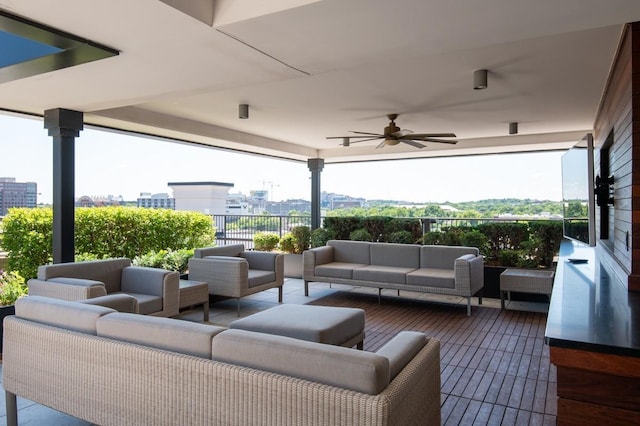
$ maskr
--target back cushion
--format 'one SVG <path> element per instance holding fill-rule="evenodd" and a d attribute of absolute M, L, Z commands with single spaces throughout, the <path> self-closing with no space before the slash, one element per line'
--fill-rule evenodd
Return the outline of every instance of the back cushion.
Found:
<path fill-rule="evenodd" d="M 311 342 L 280 336 L 233 329 L 221 333 L 213 339 L 212 359 L 229 363 L 295 377 L 368 394 L 378 394 L 389 384 L 389 361 L 386 357 L 372 353 L 348 348 Z"/>
<path fill-rule="evenodd" d="M 32 295 L 34 296 L 23 297 L 17 300 L 15 304 L 15 313 L 16 317 L 70 330 L 96 335 L 97 331 L 96 323 L 98 319 L 108 314 L 116 312 L 114 309 L 97 305 L 83 304 L 75 302 Z"/>
<path fill-rule="evenodd" d="M 38 268 L 38 279 L 45 280 L 56 277 L 81 278 L 99 281 L 105 284 L 106 291 L 109 293 L 120 291 L 121 273 L 123 268 L 131 265 L 130 259 L 122 258 L 118 259 L 111 259 L 81 262 L 64 263 L 51 265 L 43 265 Z"/>
<path fill-rule="evenodd" d="M 390 266 L 409 268 L 420 268 L 420 246 L 411 244 L 379 243 L 371 243 L 371 265 Z"/>
<path fill-rule="evenodd" d="M 334 261 L 337 262 L 363 264 L 367 265 L 370 264 L 370 251 L 369 249 L 370 243 L 358 241 L 338 240 L 329 240 L 327 243 L 328 246 L 332 246 L 334 251 Z"/>
<path fill-rule="evenodd" d="M 233 245 L 229 245 L 217 247 L 210 247 L 198 249 L 194 250 L 194 258 L 203 258 L 207 256 L 227 256 L 236 257 L 240 256 L 244 249 L 244 244 L 235 244 Z"/>
<path fill-rule="evenodd" d="M 476 256 L 479 254 L 479 250 L 475 247 L 453 246 L 429 245 L 421 246 L 420 259 L 420 264 L 422 268 L 454 269 L 455 260 L 459 257 L 467 254 L 471 254 Z"/>
<path fill-rule="evenodd" d="M 161 317 L 156 317 L 124 313 L 116 313 L 101 318 L 97 323 L 97 336 L 105 337 L 128 342 L 195 356 L 211 359 L 211 341 L 215 335 L 225 330 L 225 328 L 187 321 Z"/>

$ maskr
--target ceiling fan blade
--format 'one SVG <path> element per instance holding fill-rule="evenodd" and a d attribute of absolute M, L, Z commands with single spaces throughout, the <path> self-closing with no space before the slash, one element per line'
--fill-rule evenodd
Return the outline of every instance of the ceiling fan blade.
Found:
<path fill-rule="evenodd" d="M 427 137 L 421 138 L 417 138 L 411 137 L 411 140 L 426 142 L 431 142 L 449 144 L 454 145 L 458 143 L 458 141 L 454 140 L 446 140 L 433 138 Z"/>
<path fill-rule="evenodd" d="M 402 129 L 400 130 L 395 132 L 390 135 L 397 137 L 398 138 L 402 138 L 406 136 L 413 135 L 413 132 L 410 130 L 406 129 Z"/>
<path fill-rule="evenodd" d="M 414 133 L 409 136 L 413 138 L 419 137 L 417 138 L 424 137 L 456 137 L 456 134 L 452 133 Z"/>
<path fill-rule="evenodd" d="M 376 149 L 379 149 L 384 147 L 385 146 L 385 142 L 384 139 L 381 143 L 380 141 L 380 144 L 376 146 Z"/>
<path fill-rule="evenodd" d="M 399 139 L 399 141 L 420 149 L 425 148 L 425 145 L 422 144 L 416 141 L 409 139 Z"/>
<path fill-rule="evenodd" d="M 363 132 L 355 131 L 349 131 L 352 133 L 364 135 L 369 136 L 383 136 L 382 134 L 378 133 Z M 361 137 L 359 136 L 350 136 L 353 137 Z"/>
<path fill-rule="evenodd" d="M 371 138 L 358 140 L 356 141 L 351 141 L 351 143 L 356 143 L 368 141 L 380 139 L 383 137 L 373 137 Z"/>

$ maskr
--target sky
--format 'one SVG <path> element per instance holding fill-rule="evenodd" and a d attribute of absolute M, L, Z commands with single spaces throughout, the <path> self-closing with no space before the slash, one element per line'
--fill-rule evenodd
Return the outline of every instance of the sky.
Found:
<path fill-rule="evenodd" d="M 248 195 L 250 190 L 265 189 L 269 191 L 269 200 L 277 201 L 295 198 L 309 200 L 311 192 L 310 173 L 305 163 L 275 159 L 99 130 L 85 128 L 76 139 L 76 179 L 75 196 L 122 196 L 125 201 L 135 201 L 142 192 L 172 194 L 167 182 L 211 181 L 233 183 L 230 193 L 243 193 Z M 420 203 L 437 203 L 471 201 L 495 198 L 512 198 L 560 201 L 562 197 L 561 182 L 561 157 L 564 151 L 526 154 L 510 154 L 338 164 L 326 164 L 321 175 L 321 191 L 368 199 L 389 199 Z M 19 182 L 34 182 L 38 183 L 38 203 L 52 203 L 52 139 L 48 135 L 41 118 L 27 118 L 0 113 L 0 177 L 14 177 Z"/>

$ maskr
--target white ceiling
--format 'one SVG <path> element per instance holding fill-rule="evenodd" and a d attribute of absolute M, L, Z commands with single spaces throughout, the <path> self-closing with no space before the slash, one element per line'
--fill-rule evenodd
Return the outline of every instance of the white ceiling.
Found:
<path fill-rule="evenodd" d="M 269 0 L 66 0 L 62 3 L 45 0 L 0 0 L 0 9 L 119 50 L 119 56 L 0 84 L 0 108 L 38 114 L 57 107 L 84 111 L 86 123 L 174 138 L 190 142 L 292 159 L 324 158 L 327 163 L 333 162 L 557 149 L 567 148 L 591 129 L 624 23 L 640 20 L 640 0 Z M 460 142 L 454 146 L 430 143 L 422 150 L 405 145 L 376 149 L 377 141 L 344 147 L 325 137 L 348 135 L 349 131 L 382 132 L 387 123 L 387 113 L 399 113 L 398 126 L 418 132 L 455 132 Z M 490 70 L 487 90 L 472 90 L 473 72 L 478 69 Z M 238 104 L 250 104 L 250 119 L 238 119 Z M 519 135 L 508 136 L 508 122 L 519 122 Z"/>

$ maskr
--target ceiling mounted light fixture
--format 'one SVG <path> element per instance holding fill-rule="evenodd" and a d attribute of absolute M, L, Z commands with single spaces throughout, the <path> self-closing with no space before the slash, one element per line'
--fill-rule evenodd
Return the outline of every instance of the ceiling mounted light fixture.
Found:
<path fill-rule="evenodd" d="M 247 104 L 240 104 L 239 107 L 239 118 L 242 119 L 248 119 L 249 117 L 249 105 Z"/>
<path fill-rule="evenodd" d="M 482 70 L 478 70 L 474 71 L 473 78 L 473 86 L 474 90 L 479 90 L 486 89 L 488 86 L 488 71 L 485 69 L 480 69 Z"/>
<path fill-rule="evenodd" d="M 509 134 L 511 135 L 518 134 L 518 123 L 516 122 L 510 122 L 509 125 Z"/>

